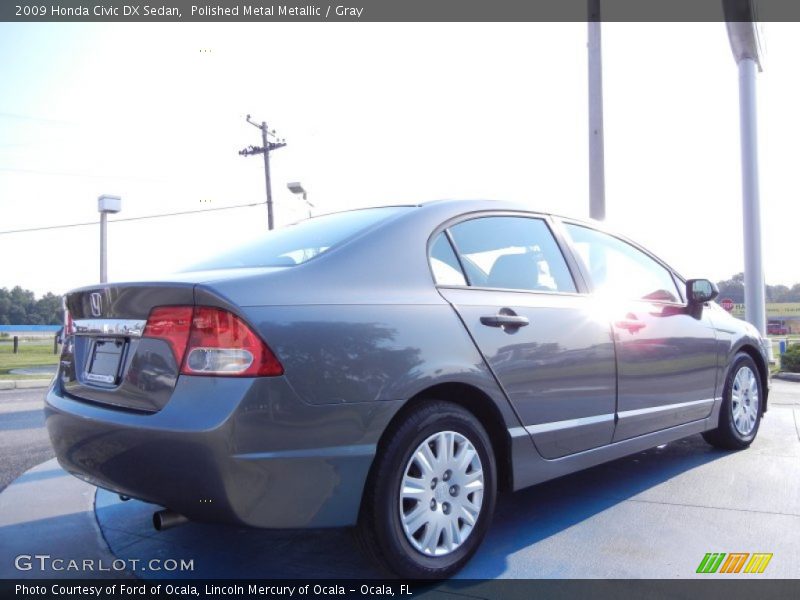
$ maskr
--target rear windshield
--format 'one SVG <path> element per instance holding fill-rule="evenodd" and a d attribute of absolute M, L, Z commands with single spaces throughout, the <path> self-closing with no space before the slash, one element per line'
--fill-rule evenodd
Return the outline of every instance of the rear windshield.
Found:
<path fill-rule="evenodd" d="M 395 207 L 397 206 L 364 209 L 326 215 L 305 220 L 290 226 L 272 231 L 216 256 L 193 265 L 183 270 L 187 272 L 221 269 L 255 267 L 294 266 L 305 262 L 338 245 L 362 231 L 411 207 Z"/>

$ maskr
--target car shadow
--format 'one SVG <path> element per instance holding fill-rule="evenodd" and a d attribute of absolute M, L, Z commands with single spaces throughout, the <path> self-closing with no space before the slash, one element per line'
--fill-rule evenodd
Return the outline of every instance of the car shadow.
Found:
<path fill-rule="evenodd" d="M 475 556 L 457 576 L 461 579 L 502 577 L 508 566 L 508 557 L 519 550 L 534 545 L 618 504 L 698 467 L 724 457 L 730 453 L 710 447 L 699 434 L 528 488 L 515 493 L 501 494 L 493 523 L 486 540 Z M 531 577 L 542 576 L 531 572 Z"/>
<path fill-rule="evenodd" d="M 149 570 L 136 575 L 145 578 L 174 578 L 187 576 L 209 578 L 384 578 L 358 551 L 348 530 L 263 530 L 194 523 L 161 532 L 153 531 L 151 519 L 155 506 L 135 501 L 122 502 L 112 493 L 99 489 L 96 499 L 96 515 L 104 536 L 112 552 L 119 558 L 146 562 L 155 557 L 193 561 L 192 572 Z M 478 552 L 457 577 L 464 579 L 485 579 L 502 577 L 507 570 L 509 556 L 578 524 L 609 508 L 695 468 L 723 457 L 728 453 L 711 448 L 697 435 L 519 491 L 501 495 L 490 532 Z M 530 577 L 543 576 L 531 571 Z"/>

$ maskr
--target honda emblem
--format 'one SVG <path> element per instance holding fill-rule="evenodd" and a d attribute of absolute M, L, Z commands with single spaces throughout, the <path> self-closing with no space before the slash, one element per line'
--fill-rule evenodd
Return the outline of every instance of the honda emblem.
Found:
<path fill-rule="evenodd" d="M 100 317 L 102 313 L 102 297 L 100 293 L 96 292 L 90 295 L 91 314 L 95 317 Z"/>

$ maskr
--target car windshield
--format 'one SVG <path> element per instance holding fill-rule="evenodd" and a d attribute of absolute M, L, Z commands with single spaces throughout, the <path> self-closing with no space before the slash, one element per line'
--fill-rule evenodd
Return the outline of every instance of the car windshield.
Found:
<path fill-rule="evenodd" d="M 410 208 L 394 206 L 356 210 L 314 217 L 280 229 L 274 230 L 225 252 L 184 269 L 185 272 L 235 268 L 260 267 L 293 266 L 303 263 L 327 251 L 372 226 Z"/>

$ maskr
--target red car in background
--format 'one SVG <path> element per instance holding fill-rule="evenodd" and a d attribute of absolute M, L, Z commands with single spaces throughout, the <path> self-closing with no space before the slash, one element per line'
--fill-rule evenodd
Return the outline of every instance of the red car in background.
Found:
<path fill-rule="evenodd" d="M 790 331 L 783 321 L 769 321 L 767 324 L 767 335 L 787 335 Z"/>

